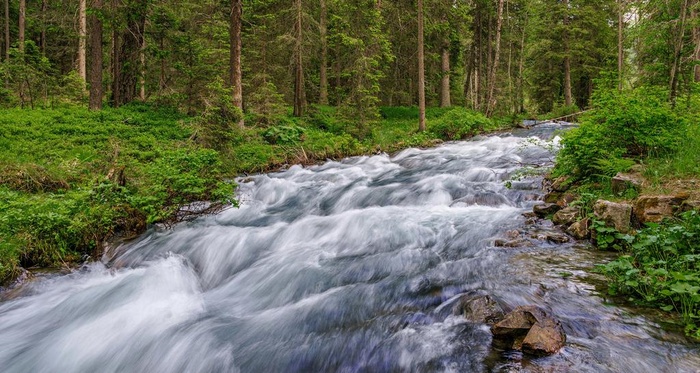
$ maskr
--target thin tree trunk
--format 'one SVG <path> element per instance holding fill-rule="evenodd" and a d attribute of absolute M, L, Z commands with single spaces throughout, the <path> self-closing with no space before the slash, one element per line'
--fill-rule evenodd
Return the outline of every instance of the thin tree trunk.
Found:
<path fill-rule="evenodd" d="M 294 108 L 293 115 L 299 117 L 303 115 L 305 105 L 304 94 L 304 76 L 303 69 L 302 46 L 302 39 L 303 35 L 302 30 L 302 5 L 301 0 L 296 0 L 296 6 L 295 45 L 295 70 L 294 103 Z"/>
<path fill-rule="evenodd" d="M 694 71 L 694 82 L 700 82 L 700 26 L 697 25 L 699 21 L 698 12 L 697 7 L 692 9 L 691 16 L 696 25 L 692 30 L 694 47 L 693 60 L 695 62 Z"/>
<path fill-rule="evenodd" d="M 564 86 L 565 106 L 571 106 L 573 102 L 572 97 L 571 77 L 570 56 L 569 44 L 568 35 L 568 30 L 567 28 L 569 24 L 568 11 L 569 0 L 563 0 L 564 14 L 564 19 L 563 21 L 565 30 L 565 34 L 563 38 L 564 54 L 564 58 L 563 62 L 564 66 Z"/>
<path fill-rule="evenodd" d="M 242 11 L 242 0 L 232 0 L 230 32 L 230 73 L 231 83 L 233 91 L 232 95 L 233 105 L 243 112 L 242 74 L 241 57 L 241 52 L 242 48 L 241 41 Z M 242 116 L 237 126 L 244 128 L 244 121 Z"/>
<path fill-rule="evenodd" d="M 87 39 L 87 25 L 86 4 L 86 0 L 80 0 L 79 5 L 79 34 L 78 57 L 77 65 L 78 70 L 78 74 L 83 81 L 87 81 L 86 59 Z"/>
<path fill-rule="evenodd" d="M 103 88 L 102 84 L 103 62 L 102 39 L 102 29 L 103 27 L 101 19 L 97 14 L 93 13 L 88 17 L 89 27 L 88 41 L 90 53 L 90 60 L 88 76 L 89 90 L 89 110 L 100 110 L 102 106 Z M 93 0 L 92 8 L 97 12 L 102 11 L 102 0 Z"/>
<path fill-rule="evenodd" d="M 518 112 L 523 114 L 524 110 L 524 80 L 523 73 L 524 75 L 525 43 L 525 27 L 523 27 L 521 38 L 520 52 L 520 56 L 518 65 Z"/>
<path fill-rule="evenodd" d="M 490 117 L 495 109 L 497 101 L 495 94 L 496 79 L 496 75 L 499 63 L 500 57 L 501 30 L 502 26 L 503 12 L 504 0 L 499 0 L 498 5 L 496 24 L 495 51 L 494 49 L 493 62 L 490 73 L 486 115 Z"/>
<path fill-rule="evenodd" d="M 320 6 L 321 10 L 319 26 L 320 31 L 321 53 L 320 70 L 319 75 L 320 79 L 319 96 L 319 103 L 322 105 L 328 105 L 328 91 L 327 68 L 328 42 L 327 41 L 327 8 L 325 0 L 320 0 Z"/>
<path fill-rule="evenodd" d="M 146 50 L 145 27 L 145 21 L 144 23 L 144 27 L 142 31 L 142 40 L 141 47 L 139 53 L 139 65 L 140 69 L 139 74 L 139 98 L 142 102 L 146 100 Z"/>
<path fill-rule="evenodd" d="M 424 39 L 423 0 L 418 0 L 418 83 L 419 127 L 419 131 L 426 131 L 425 114 L 425 86 L 424 51 Z"/>
<path fill-rule="evenodd" d="M 4 2 L 5 8 L 5 60 L 9 62 L 10 54 L 10 38 L 9 15 L 9 0 L 5 0 L 5 4 Z"/>
<path fill-rule="evenodd" d="M 45 56 L 46 46 L 46 20 L 47 4 L 47 0 L 42 0 L 40 12 L 41 12 L 41 23 L 40 40 L 39 45 L 41 54 Z"/>
<path fill-rule="evenodd" d="M 618 0 L 618 91 L 622 91 L 623 85 L 623 68 L 624 64 L 623 31 L 624 13 L 623 4 L 623 0 Z"/>
<path fill-rule="evenodd" d="M 20 0 L 19 5 L 19 26 L 18 35 L 19 51 L 22 52 L 24 51 L 25 35 L 26 13 L 26 0 Z"/>
<path fill-rule="evenodd" d="M 678 71 L 680 71 L 681 55 L 685 33 L 685 24 L 688 5 L 688 0 L 682 2 L 680 13 L 680 23 L 678 33 L 678 37 L 674 44 L 674 57 L 670 72 L 670 100 L 672 104 L 675 104 L 678 88 Z"/>
<path fill-rule="evenodd" d="M 441 59 L 441 68 L 442 76 L 441 85 L 440 106 L 444 108 L 445 107 L 451 107 L 450 82 L 450 54 L 448 46 L 443 46 L 442 50 Z"/>
<path fill-rule="evenodd" d="M 477 5 L 475 20 L 476 28 L 475 32 L 476 38 L 475 60 L 474 77 L 474 109 L 478 111 L 481 110 L 481 82 L 482 52 L 483 48 L 482 35 L 482 14 L 480 6 Z"/>

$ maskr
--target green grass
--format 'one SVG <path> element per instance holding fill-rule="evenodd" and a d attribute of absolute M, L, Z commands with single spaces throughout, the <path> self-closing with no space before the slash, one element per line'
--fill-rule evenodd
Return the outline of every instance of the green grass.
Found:
<path fill-rule="evenodd" d="M 481 131 L 496 129 L 500 126 L 480 115 L 461 108 L 428 110 L 428 132 L 417 133 L 417 108 L 381 108 L 382 118 L 359 130 L 352 123 L 339 119 L 334 107 L 314 107 L 304 118 L 278 117 L 271 126 L 252 126 L 240 131 L 230 126 L 223 143 L 206 136 L 207 120 L 214 120 L 216 132 L 228 127 L 210 113 L 194 118 L 184 116 L 173 110 L 142 104 L 133 104 L 125 107 L 94 112 L 78 107 L 30 110 L 11 109 L 0 112 L 0 283 L 16 277 L 21 267 L 50 267 L 70 265 L 86 255 L 94 256 L 100 253 L 104 240 L 117 235 L 126 236 L 141 233 L 149 223 L 174 222 L 178 207 L 193 201 L 204 200 L 232 203 L 234 185 L 223 181 L 239 174 L 269 171 L 285 164 L 303 163 L 307 164 L 354 155 L 392 152 L 408 147 L 434 145 L 437 141 L 464 138 Z M 203 144 L 216 146 L 217 150 L 205 148 Z"/>

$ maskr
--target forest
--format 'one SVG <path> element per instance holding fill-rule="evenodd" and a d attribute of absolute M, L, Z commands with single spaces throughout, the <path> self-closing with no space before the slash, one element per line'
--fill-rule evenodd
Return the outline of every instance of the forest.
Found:
<path fill-rule="evenodd" d="M 602 196 L 617 197 L 605 184 L 616 174 L 641 163 L 654 188 L 664 190 L 671 179 L 692 190 L 687 181 L 700 176 L 700 132 L 697 125 L 700 100 L 700 2 L 695 0 L 292 0 L 173 1 L 167 0 L 4 0 L 0 74 L 0 282 L 15 280 L 26 268 L 70 266 L 99 255 L 111 240 L 133 237 L 156 224 L 167 226 L 189 218 L 181 207 L 195 201 L 211 201 L 205 212 L 216 212 L 235 203 L 233 177 L 355 155 L 392 152 L 411 147 L 426 147 L 491 131 L 512 128 L 526 119 L 561 119 L 583 123 L 565 136 L 553 175 L 569 176 L 583 206 Z M 635 301 L 682 313 L 689 333 L 696 333 L 700 300 L 696 242 L 678 273 L 691 288 L 680 296 L 661 283 L 653 297 L 628 270 L 648 278 L 644 261 L 662 260 L 632 252 L 649 247 L 618 234 L 613 247 L 632 256 L 602 270 L 618 282 L 614 292 L 629 294 Z M 668 227 L 696 235 L 698 217 L 688 215 Z M 640 237 L 667 234 L 644 232 Z"/>

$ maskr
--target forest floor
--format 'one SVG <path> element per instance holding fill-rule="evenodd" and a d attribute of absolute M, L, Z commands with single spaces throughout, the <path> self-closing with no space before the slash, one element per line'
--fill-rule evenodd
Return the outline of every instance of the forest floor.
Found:
<path fill-rule="evenodd" d="M 280 116 L 270 125 L 255 125 L 259 118 L 246 117 L 247 129 L 232 131 L 226 145 L 216 150 L 205 147 L 201 140 L 202 121 L 197 118 L 187 117 L 170 108 L 160 108 L 143 104 L 133 104 L 120 108 L 92 112 L 80 107 L 29 110 L 13 109 L 0 111 L 0 284 L 10 282 L 28 269 L 71 267 L 91 257 L 98 258 L 108 238 L 133 236 L 142 233 L 152 223 L 175 223 L 182 218 L 180 207 L 196 201 L 214 201 L 210 213 L 224 205 L 237 203 L 233 199 L 235 184 L 230 180 L 235 176 L 274 170 L 292 164 L 310 164 L 330 159 L 382 152 L 390 153 L 404 148 L 432 146 L 442 141 L 459 139 L 512 126 L 509 120 L 494 121 L 462 108 L 427 110 L 427 132 L 417 132 L 417 108 L 382 107 L 380 119 L 361 127 L 347 120 L 338 119 L 334 108 L 314 106 L 305 117 Z"/>

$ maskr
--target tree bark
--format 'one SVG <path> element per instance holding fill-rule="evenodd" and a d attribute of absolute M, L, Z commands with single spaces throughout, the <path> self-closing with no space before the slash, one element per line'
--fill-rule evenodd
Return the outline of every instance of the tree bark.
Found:
<path fill-rule="evenodd" d="M 319 104 L 324 105 L 328 105 L 328 91 L 327 68 L 328 45 L 327 38 L 327 6 L 325 0 L 320 0 L 320 22 L 319 22 L 321 49 L 321 56 L 319 76 L 320 80 L 319 95 Z"/>
<path fill-rule="evenodd" d="M 40 12 L 41 12 L 41 26 L 39 46 L 40 46 L 40 51 L 42 55 L 45 55 L 46 47 L 46 20 L 47 4 L 47 0 L 42 0 Z"/>
<path fill-rule="evenodd" d="M 694 7 L 691 13 L 691 16 L 696 25 L 693 27 L 692 31 L 694 47 L 693 60 L 695 62 L 694 71 L 694 82 L 700 82 L 700 26 L 697 26 L 698 22 L 700 21 L 698 15 L 698 10 Z"/>
<path fill-rule="evenodd" d="M 423 8 L 423 0 L 418 0 L 418 82 L 419 128 L 421 132 L 426 130 L 425 115 L 425 84 L 424 51 L 424 31 Z"/>
<path fill-rule="evenodd" d="M 450 82 L 450 55 L 448 46 L 443 46 L 442 50 L 441 59 L 441 68 L 442 76 L 441 85 L 440 106 L 444 108 L 445 107 L 451 107 Z"/>
<path fill-rule="evenodd" d="M 688 0 L 683 0 L 680 11 L 680 22 L 677 39 L 674 42 L 674 51 L 673 62 L 670 71 L 670 100 L 672 104 L 675 104 L 678 88 L 678 71 L 680 71 L 681 57 L 684 42 L 686 17 L 688 6 Z"/>
<path fill-rule="evenodd" d="M 296 13 L 295 36 L 295 69 L 294 92 L 294 108 L 293 115 L 299 117 L 303 115 L 305 107 L 304 74 L 303 69 L 302 46 L 302 39 L 303 35 L 302 26 L 302 5 L 301 0 L 296 0 Z"/>
<path fill-rule="evenodd" d="M 87 80 L 86 60 L 87 40 L 87 25 L 86 4 L 86 0 L 80 0 L 79 5 L 79 32 L 78 59 L 77 64 L 78 74 L 83 81 Z"/>
<path fill-rule="evenodd" d="M 495 48 L 489 79 L 489 87 L 488 94 L 486 115 L 490 117 L 495 109 L 497 101 L 495 94 L 496 79 L 496 75 L 499 63 L 500 57 L 501 32 L 503 16 L 503 10 L 504 0 L 499 0 L 498 5 L 496 24 Z"/>
<path fill-rule="evenodd" d="M 243 112 L 242 74 L 241 58 L 242 44 L 241 39 L 242 17 L 242 0 L 232 0 L 231 8 L 230 27 L 230 78 L 233 91 L 232 98 L 233 105 Z M 244 123 L 243 116 L 238 123 L 239 128 L 244 128 Z"/>
<path fill-rule="evenodd" d="M 624 64 L 623 31 L 624 13 L 623 4 L 623 0 L 618 0 L 618 63 L 618 91 L 622 91 L 623 85 L 623 79 L 622 81 Z"/>
<path fill-rule="evenodd" d="M 5 8 L 5 60 L 9 62 L 10 54 L 10 41 L 9 12 L 9 0 L 5 0 L 5 4 L 4 2 Z"/>
<path fill-rule="evenodd" d="M 22 52 L 24 51 L 25 36 L 26 14 L 26 0 L 20 0 L 19 5 L 19 18 L 18 43 L 19 51 Z"/>
<path fill-rule="evenodd" d="M 90 54 L 90 67 L 88 75 L 89 91 L 89 110 L 98 110 L 102 109 L 103 86 L 102 85 L 103 62 L 102 39 L 102 32 L 103 26 L 100 17 L 96 14 L 92 14 L 88 17 L 89 27 L 88 41 Z M 102 0 L 94 0 L 92 5 L 93 11 L 98 12 L 102 10 Z"/>
<path fill-rule="evenodd" d="M 147 0 L 138 0 L 140 1 L 128 2 L 129 6 L 123 11 L 126 15 L 126 30 L 113 33 L 113 57 L 112 106 L 118 107 L 133 101 L 138 97 L 138 86 L 140 71 L 140 54 L 144 41 L 144 33 L 147 5 Z"/>
<path fill-rule="evenodd" d="M 569 21 L 568 10 L 569 0 L 563 0 L 562 4 L 564 8 L 564 18 L 563 22 L 565 30 L 565 33 L 563 37 L 564 55 L 563 66 L 564 64 L 564 86 L 565 106 L 571 106 L 573 102 L 572 95 L 571 78 L 570 55 L 568 35 L 568 29 Z"/>

